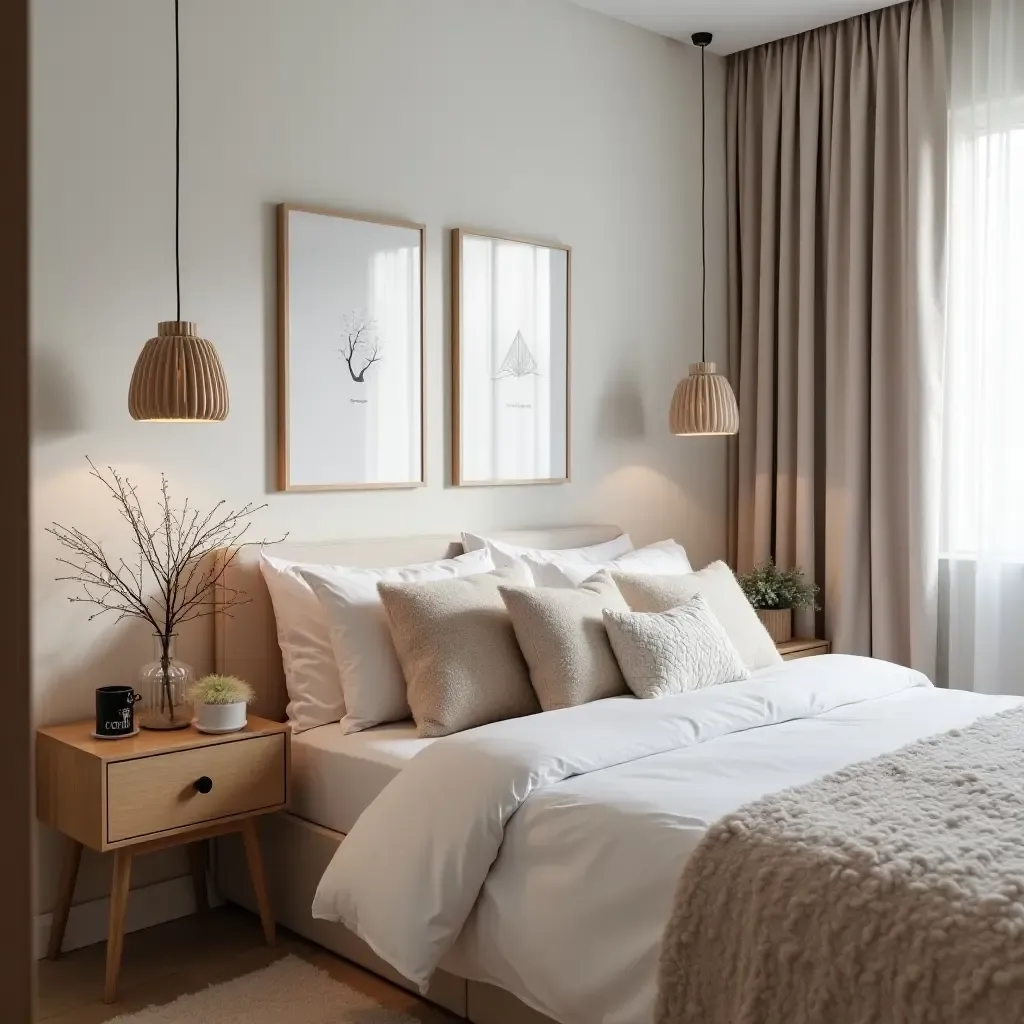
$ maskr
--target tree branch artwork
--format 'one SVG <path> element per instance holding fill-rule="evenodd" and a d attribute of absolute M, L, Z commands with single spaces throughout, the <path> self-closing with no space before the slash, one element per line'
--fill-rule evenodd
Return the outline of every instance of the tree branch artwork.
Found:
<path fill-rule="evenodd" d="M 162 473 L 155 518 L 148 519 L 135 484 L 110 466 L 104 474 L 87 456 L 92 476 L 107 489 L 128 529 L 139 555 L 131 563 L 107 554 L 102 544 L 75 528 L 55 523 L 46 529 L 69 553 L 56 561 L 69 569 L 56 580 L 80 584 L 83 593 L 69 597 L 69 602 L 93 605 L 96 609 L 89 620 L 111 612 L 117 619 L 136 618 L 146 621 L 160 639 L 163 686 L 161 713 L 175 714 L 168 670 L 170 644 L 178 629 L 187 622 L 218 612 L 231 615 L 231 609 L 250 600 L 243 591 L 223 587 L 224 576 L 243 548 L 277 541 L 246 539 L 250 526 L 249 517 L 267 507 L 250 503 L 230 511 L 222 499 L 205 514 L 186 501 L 178 508 L 172 500 L 167 479 Z"/>
<path fill-rule="evenodd" d="M 352 380 L 357 383 L 365 383 L 365 375 L 368 369 L 382 358 L 380 340 L 375 332 L 376 324 L 374 320 L 353 314 L 345 320 L 343 331 L 343 347 L 339 350 L 345 360 Z M 361 364 L 357 374 L 356 367 Z"/>

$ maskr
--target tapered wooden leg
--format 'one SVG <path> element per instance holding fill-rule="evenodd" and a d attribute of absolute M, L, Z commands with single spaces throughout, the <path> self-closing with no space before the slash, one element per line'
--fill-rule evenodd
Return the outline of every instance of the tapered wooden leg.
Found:
<path fill-rule="evenodd" d="M 187 847 L 197 912 L 202 914 L 208 911 L 209 907 L 206 877 L 207 857 L 207 846 L 205 841 L 192 842 Z"/>
<path fill-rule="evenodd" d="M 250 818 L 242 824 L 242 833 L 249 872 L 258 907 L 263 930 L 267 944 L 273 946 L 276 940 L 274 919 L 272 913 L 263 867 L 262 857 L 255 818 Z"/>
<path fill-rule="evenodd" d="M 53 910 L 48 950 L 48 959 L 56 959 L 60 953 L 73 896 L 83 848 L 81 843 L 66 836 L 65 846 L 57 897 L 57 901 Z"/>
<path fill-rule="evenodd" d="M 124 921 L 130 885 L 132 855 L 130 848 L 115 850 L 110 902 L 110 909 L 108 929 L 104 1001 L 109 1004 L 115 1001 L 124 940 Z"/>

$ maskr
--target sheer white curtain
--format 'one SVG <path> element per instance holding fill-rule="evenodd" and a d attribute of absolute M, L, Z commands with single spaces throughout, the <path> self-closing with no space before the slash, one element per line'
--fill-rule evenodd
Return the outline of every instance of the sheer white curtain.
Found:
<path fill-rule="evenodd" d="M 987 692 L 1024 693 L 1024 0 L 955 0 L 952 9 L 950 99 L 949 279 L 945 386 L 939 680 L 951 686 Z"/>

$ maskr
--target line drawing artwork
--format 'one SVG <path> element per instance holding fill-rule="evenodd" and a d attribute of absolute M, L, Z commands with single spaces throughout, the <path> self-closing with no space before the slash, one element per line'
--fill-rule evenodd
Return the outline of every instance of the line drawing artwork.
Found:
<path fill-rule="evenodd" d="M 365 374 L 373 365 L 382 359 L 381 342 L 376 333 L 376 322 L 371 318 L 354 313 L 345 318 L 342 333 L 344 346 L 338 350 L 346 362 L 347 368 L 352 380 L 359 384 L 365 383 Z M 356 366 L 362 364 L 357 373 Z"/>
<path fill-rule="evenodd" d="M 521 331 L 517 331 L 514 339 L 495 377 L 497 379 L 512 377 L 517 379 L 532 375 L 540 376 L 538 363 L 526 343 Z"/>

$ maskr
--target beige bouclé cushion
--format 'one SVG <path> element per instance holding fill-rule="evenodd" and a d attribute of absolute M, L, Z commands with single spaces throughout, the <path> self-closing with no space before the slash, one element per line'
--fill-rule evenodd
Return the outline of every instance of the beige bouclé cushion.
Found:
<path fill-rule="evenodd" d="M 577 588 L 556 588 L 501 586 L 499 590 L 508 610 L 519 646 L 529 667 L 530 679 L 542 709 L 548 711 L 574 706 L 602 698 L 625 695 L 629 692 L 609 642 L 602 615 L 609 609 L 628 613 L 628 606 L 608 573 L 600 572 Z"/>
<path fill-rule="evenodd" d="M 630 690 L 639 698 L 656 698 L 749 678 L 750 674 L 721 624 L 711 611 L 705 598 L 700 593 L 685 604 L 662 612 L 622 612 L 605 610 L 604 619 L 611 645 Z"/>
<path fill-rule="evenodd" d="M 624 573 L 613 573 L 613 578 L 632 611 L 661 612 L 685 604 L 698 593 L 704 596 L 711 611 L 722 625 L 747 669 L 753 672 L 783 662 L 774 643 L 741 589 L 729 567 L 720 560 L 697 572 L 680 576 L 652 576 Z"/>
<path fill-rule="evenodd" d="M 442 736 L 500 720 L 535 713 L 540 709 L 530 683 L 529 674 L 498 588 L 505 583 L 529 585 L 528 571 L 520 565 L 499 572 L 434 582 L 401 584 L 381 583 L 377 588 L 387 614 L 394 644 L 406 681 L 408 702 L 420 736 Z"/>

